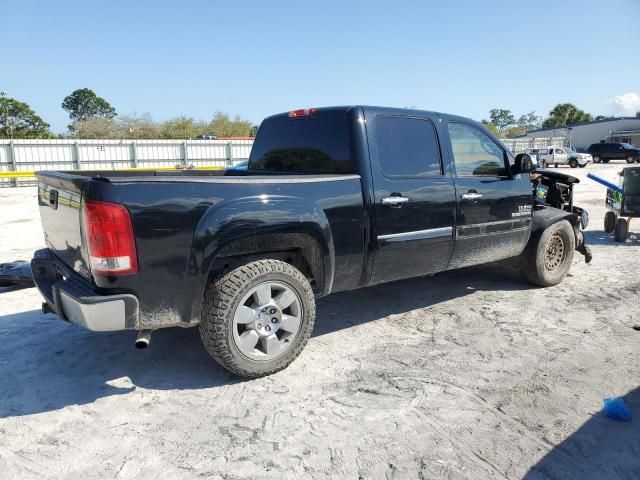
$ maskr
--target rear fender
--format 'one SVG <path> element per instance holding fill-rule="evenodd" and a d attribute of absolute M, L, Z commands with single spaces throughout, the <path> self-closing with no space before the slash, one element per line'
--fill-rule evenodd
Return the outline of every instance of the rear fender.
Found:
<path fill-rule="evenodd" d="M 299 197 L 262 195 L 255 197 L 248 197 L 222 202 L 211 207 L 204 215 L 197 226 L 192 243 L 188 270 L 193 281 L 193 296 L 189 298 L 191 302 L 192 322 L 199 321 L 202 299 L 212 266 L 217 258 L 243 252 L 235 252 L 235 245 L 253 245 L 252 254 L 282 250 L 288 246 L 292 238 L 302 238 L 315 243 L 319 249 L 322 263 L 323 285 L 322 295 L 329 294 L 333 282 L 335 254 L 330 224 L 323 210 L 313 202 Z"/>

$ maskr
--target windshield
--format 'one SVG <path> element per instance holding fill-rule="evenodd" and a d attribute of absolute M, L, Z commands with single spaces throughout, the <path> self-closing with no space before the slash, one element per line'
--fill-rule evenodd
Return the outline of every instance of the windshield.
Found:
<path fill-rule="evenodd" d="M 630 149 L 636 148 L 634 146 L 628 143 L 624 143 L 620 144 L 625 148 Z"/>
<path fill-rule="evenodd" d="M 576 151 L 569 147 L 564 147 L 565 152 L 568 154 L 572 154 L 576 153 Z"/>

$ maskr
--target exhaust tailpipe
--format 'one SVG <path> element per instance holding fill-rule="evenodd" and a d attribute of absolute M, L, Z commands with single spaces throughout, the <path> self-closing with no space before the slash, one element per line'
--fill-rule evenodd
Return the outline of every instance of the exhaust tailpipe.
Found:
<path fill-rule="evenodd" d="M 41 307 L 42 309 L 42 313 L 45 314 L 52 313 L 56 313 L 47 302 L 43 302 Z"/>
<path fill-rule="evenodd" d="M 139 349 L 143 349 L 148 347 L 150 343 L 150 339 L 152 331 L 153 330 L 140 330 L 138 334 L 137 338 L 135 342 L 135 347 Z"/>

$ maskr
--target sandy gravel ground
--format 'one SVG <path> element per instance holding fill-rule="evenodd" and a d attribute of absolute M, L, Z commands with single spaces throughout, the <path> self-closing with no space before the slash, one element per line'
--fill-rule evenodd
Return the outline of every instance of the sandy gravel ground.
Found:
<path fill-rule="evenodd" d="M 587 237 L 596 257 L 586 266 L 578 254 L 570 276 L 560 286 L 536 290 L 505 267 L 478 267 L 336 295 L 320 300 L 315 334 L 300 358 L 284 371 L 267 378 L 245 381 L 232 377 L 208 358 L 196 330 L 173 329 L 156 332 L 147 351 L 133 349 L 134 333 L 95 334 L 40 313 L 40 297 L 35 289 L 0 291 L 0 479 L 141 479 L 331 478 L 516 479 L 640 479 L 640 333 L 631 327 L 640 322 L 640 237 L 635 234 L 623 245 L 602 232 L 604 188 L 586 179 L 578 188 L 577 203 L 588 207 L 592 221 Z M 43 243 L 34 189 L 0 189 L 0 262 L 27 258 Z M 623 395 L 634 411 L 634 421 L 620 424 L 599 413 L 605 395 Z M 623 164 L 608 164 L 570 171 L 583 177 L 590 169 L 613 179 Z"/>

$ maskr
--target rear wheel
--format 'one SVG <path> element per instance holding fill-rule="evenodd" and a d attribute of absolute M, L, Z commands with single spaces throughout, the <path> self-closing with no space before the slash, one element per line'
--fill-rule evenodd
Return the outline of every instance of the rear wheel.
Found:
<path fill-rule="evenodd" d="M 615 213 L 611 211 L 607 211 L 605 215 L 604 222 L 604 231 L 607 233 L 611 233 L 615 230 L 616 222 L 618 217 Z"/>
<path fill-rule="evenodd" d="M 602 163 L 608 164 L 606 163 L 609 163 L 610 159 L 604 159 L 603 158 Z"/>
<path fill-rule="evenodd" d="M 630 164 L 634 163 L 635 160 L 633 156 L 628 156 L 626 160 L 627 163 Z"/>
<path fill-rule="evenodd" d="M 563 220 L 547 227 L 537 239 L 532 240 L 523 254 L 521 269 L 523 276 L 532 284 L 545 287 L 558 284 L 565 278 L 572 264 L 575 247 L 575 237 L 573 229 L 568 221 Z"/>
<path fill-rule="evenodd" d="M 618 218 L 615 225 L 614 236 L 614 240 L 618 242 L 623 242 L 626 240 L 628 232 L 628 224 L 626 219 L 622 218 Z"/>
<path fill-rule="evenodd" d="M 269 375 L 285 368 L 300 354 L 311 334 L 315 319 L 315 299 L 310 284 L 301 272 L 289 264 L 274 260 L 261 260 L 244 265 L 230 272 L 209 285 L 205 294 L 200 330 L 202 341 L 209 354 L 225 368 L 237 375 L 251 378 Z"/>
<path fill-rule="evenodd" d="M 601 161 L 600 157 L 598 156 L 593 156 L 593 162 L 596 163 L 600 163 Z"/>

